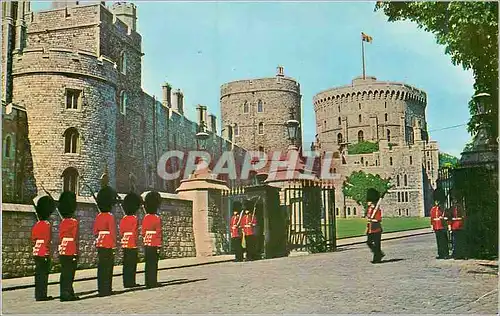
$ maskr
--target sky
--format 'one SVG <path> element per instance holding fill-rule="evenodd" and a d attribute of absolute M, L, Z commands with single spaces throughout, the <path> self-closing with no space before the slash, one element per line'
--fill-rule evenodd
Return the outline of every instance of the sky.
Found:
<path fill-rule="evenodd" d="M 209 112 L 217 116 L 220 131 L 220 111 L 219 106 L 220 86 L 228 81 L 275 76 L 277 65 L 284 65 L 285 75 L 296 79 L 301 84 L 303 145 L 308 149 L 315 136 L 315 118 L 312 99 L 319 92 L 336 86 L 350 84 L 352 79 L 362 74 L 361 46 L 360 33 L 364 32 L 373 37 L 373 43 L 365 45 L 366 74 L 384 81 L 401 81 L 426 91 L 428 100 L 426 115 L 430 137 L 438 142 L 440 150 L 458 157 L 464 146 L 471 138 L 464 126 L 442 130 L 444 128 L 466 123 L 469 118 L 468 102 L 473 93 L 473 73 L 452 64 L 450 56 L 445 54 L 445 47 L 437 44 L 434 35 L 418 28 L 413 22 L 387 22 L 387 17 L 381 12 L 374 12 L 375 2 L 241 2 L 133 1 L 137 7 L 137 30 L 142 36 L 143 63 L 142 72 L 142 87 L 148 93 L 161 99 L 161 85 L 166 81 L 184 92 L 184 105 L 187 117 L 195 121 L 195 108 L 197 104 L 207 105 Z M 33 11 L 50 8 L 50 2 L 37 2 L 32 4 Z"/>

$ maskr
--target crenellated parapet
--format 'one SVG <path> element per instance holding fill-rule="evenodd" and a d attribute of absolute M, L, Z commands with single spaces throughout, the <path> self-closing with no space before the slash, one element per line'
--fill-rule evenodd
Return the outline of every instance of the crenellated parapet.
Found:
<path fill-rule="evenodd" d="M 242 80 L 230 82 L 225 84 L 221 85 L 221 99 L 229 95 L 234 94 L 253 92 L 280 91 L 285 91 L 293 93 L 300 95 L 300 85 L 295 79 L 288 77 L 281 77 L 277 76 L 274 78 L 265 78 L 246 80 Z"/>

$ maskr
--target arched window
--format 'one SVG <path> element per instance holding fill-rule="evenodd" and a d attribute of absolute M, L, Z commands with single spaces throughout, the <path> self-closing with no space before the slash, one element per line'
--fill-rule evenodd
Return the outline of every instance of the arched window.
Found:
<path fill-rule="evenodd" d="M 243 112 L 245 113 L 249 113 L 249 106 L 247 101 L 245 101 L 243 107 Z"/>
<path fill-rule="evenodd" d="M 358 134 L 358 142 L 363 142 L 364 140 L 364 138 L 363 131 L 359 131 Z"/>
<path fill-rule="evenodd" d="M 350 216 L 350 207 L 348 207 L 347 210 L 347 215 Z"/>
<path fill-rule="evenodd" d="M 385 121 L 388 121 L 388 115 L 389 114 L 385 113 Z"/>
<path fill-rule="evenodd" d="M 328 121 L 324 120 L 324 127 L 326 130 L 326 126 L 327 122 Z"/>
<path fill-rule="evenodd" d="M 398 195 L 398 202 L 401 202 L 401 195 L 399 191 L 397 197 Z"/>
<path fill-rule="evenodd" d="M 378 160 L 375 160 L 375 166 L 378 166 Z"/>
<path fill-rule="evenodd" d="M 387 108 L 387 102 L 385 102 L 385 108 Z"/>
<path fill-rule="evenodd" d="M 392 167 L 393 164 L 393 160 L 391 156 L 390 158 L 390 164 Z"/>
<path fill-rule="evenodd" d="M 257 112 L 258 110 L 259 114 L 261 112 L 263 112 L 263 103 L 260 99 L 258 102 Z"/>
<path fill-rule="evenodd" d="M 401 216 L 402 212 L 401 214 L 401 209 L 398 210 L 398 215 Z"/>
<path fill-rule="evenodd" d="M 398 174 L 396 179 L 397 181 L 397 186 L 400 186 L 400 178 Z"/>
<path fill-rule="evenodd" d="M 358 119 L 359 123 L 363 122 L 362 121 L 362 116 L 363 115 L 359 114 Z"/>
<path fill-rule="evenodd" d="M 337 143 L 339 144 L 343 143 L 343 137 L 341 133 L 338 133 L 337 136 Z"/>
<path fill-rule="evenodd" d="M 412 156 L 409 156 L 409 164 L 412 165 Z"/>
<path fill-rule="evenodd" d="M 239 129 L 238 124 L 235 123 L 234 126 L 234 134 L 235 136 L 239 136 Z"/>
<path fill-rule="evenodd" d="M 228 127 L 228 138 L 231 142 L 233 139 L 233 130 L 232 126 L 228 126 L 227 129 Z"/>
<path fill-rule="evenodd" d="M 337 172 L 336 168 L 333 168 L 333 173 L 336 174 Z"/>
<path fill-rule="evenodd" d="M 127 95 L 125 91 L 122 91 L 120 97 L 120 113 L 124 115 L 126 114 L 127 102 Z"/>
<path fill-rule="evenodd" d="M 338 107 L 338 112 L 340 112 L 340 104 Z"/>
<path fill-rule="evenodd" d="M 361 111 L 361 104 L 360 102 L 358 106 L 359 108 Z"/>
<path fill-rule="evenodd" d="M 405 173 L 404 178 L 404 186 L 405 186 L 409 185 L 407 183 L 407 176 Z"/>
<path fill-rule="evenodd" d="M 11 136 L 9 135 L 7 135 L 5 139 L 4 152 L 4 157 L 9 158 L 11 155 L 11 149 L 12 143 Z"/>
<path fill-rule="evenodd" d="M 264 126 L 262 122 L 260 122 L 258 126 L 258 133 L 260 134 L 264 134 Z"/>
<path fill-rule="evenodd" d="M 258 149 L 258 150 L 260 153 L 264 153 L 265 151 L 264 147 L 263 146 L 259 146 Z"/>
<path fill-rule="evenodd" d="M 361 164 L 364 164 L 364 159 L 365 158 L 361 157 Z"/>
<path fill-rule="evenodd" d="M 65 169 L 62 175 L 63 179 L 63 190 L 66 191 L 71 191 L 77 194 L 78 183 L 78 179 L 79 175 L 77 170 L 76 169 L 72 167 L 67 167 L 69 168 Z"/>
<path fill-rule="evenodd" d="M 125 51 L 122 51 L 121 54 L 120 58 L 119 69 L 122 74 L 126 74 L 127 64 L 127 55 Z"/>
<path fill-rule="evenodd" d="M 410 210 L 406 209 L 406 216 L 409 216 L 409 211 Z"/>
<path fill-rule="evenodd" d="M 79 134 L 76 128 L 71 127 L 66 130 L 63 135 L 65 139 L 65 153 L 77 153 L 78 151 L 79 143 L 78 145 L 79 139 Z"/>
<path fill-rule="evenodd" d="M 365 164 L 367 167 L 369 163 L 368 162 L 367 160 L 365 163 Z"/>
<path fill-rule="evenodd" d="M 409 197 L 408 192 L 405 192 L 405 199 L 407 203 L 409 201 Z"/>
<path fill-rule="evenodd" d="M 341 117 L 338 117 L 338 125 L 341 125 Z"/>
<path fill-rule="evenodd" d="M 353 209 L 353 215 L 357 215 L 357 211 L 355 206 Z"/>
<path fill-rule="evenodd" d="M 391 130 L 387 129 L 387 141 L 390 142 L 390 131 Z"/>

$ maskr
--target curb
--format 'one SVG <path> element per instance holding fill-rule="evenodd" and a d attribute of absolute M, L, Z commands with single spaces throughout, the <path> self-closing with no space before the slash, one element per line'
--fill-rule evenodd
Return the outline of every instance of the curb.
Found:
<path fill-rule="evenodd" d="M 422 235 L 433 234 L 432 230 L 431 232 L 427 232 L 415 233 L 410 235 L 398 236 L 384 238 L 382 237 L 381 241 L 391 240 L 404 238 L 418 236 Z M 337 248 L 341 247 L 355 245 L 364 244 L 367 242 L 365 241 L 362 241 L 358 242 L 353 242 L 340 245 L 337 245 Z"/>
<path fill-rule="evenodd" d="M 208 262 L 189 264 L 178 266 L 158 268 L 158 271 L 167 270 L 186 268 L 199 266 L 215 264 L 220 263 L 233 262 L 235 259 L 227 259 L 218 261 Z M 36 286 L 33 284 L 26 284 L 22 285 L 19 285 L 7 287 L 2 286 L 2 292 L 10 291 L 29 288 L 33 288 Z M 90 276 L 92 277 L 75 278 L 74 282 L 96 280 L 98 276 Z M 48 285 L 55 285 L 61 283 L 58 281 L 48 282 Z M 119 276 L 123 276 L 123 273 L 113 273 L 113 277 Z M 144 270 L 138 270 L 135 274 L 141 274 L 145 272 Z"/>

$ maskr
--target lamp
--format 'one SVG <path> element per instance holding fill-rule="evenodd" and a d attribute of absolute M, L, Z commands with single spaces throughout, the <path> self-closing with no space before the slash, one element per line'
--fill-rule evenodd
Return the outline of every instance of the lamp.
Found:
<path fill-rule="evenodd" d="M 296 119 L 295 121 L 293 109 L 291 107 L 290 112 L 290 118 L 285 124 L 286 128 L 287 128 L 288 138 L 292 144 L 290 145 L 294 145 L 297 138 L 298 130 L 300 124 Z"/>
<path fill-rule="evenodd" d="M 203 120 L 200 125 L 198 133 L 196 135 L 197 145 L 199 150 L 206 150 L 206 144 L 208 137 L 209 139 L 209 135 L 206 131 L 205 133 L 205 124 Z"/>
<path fill-rule="evenodd" d="M 485 104 L 488 98 L 490 98 L 491 95 L 488 93 L 479 93 L 475 95 L 474 94 L 473 98 L 476 102 L 477 106 L 476 114 L 474 115 L 481 116 L 486 114 Z"/>

